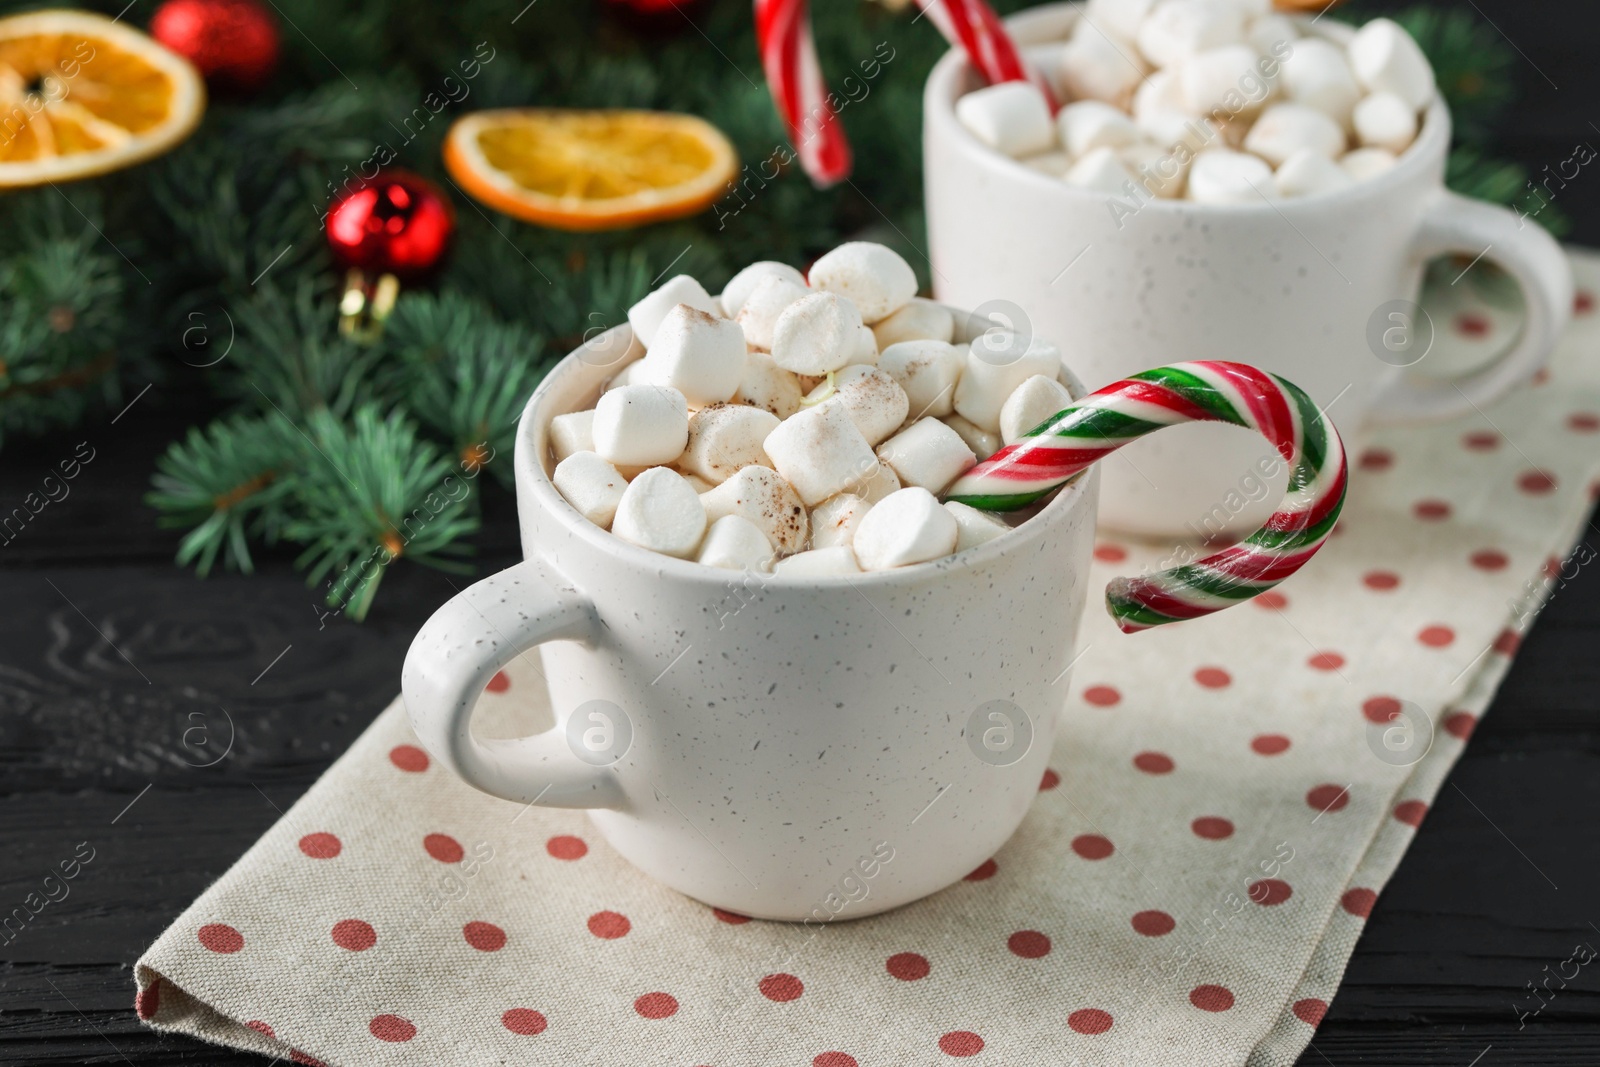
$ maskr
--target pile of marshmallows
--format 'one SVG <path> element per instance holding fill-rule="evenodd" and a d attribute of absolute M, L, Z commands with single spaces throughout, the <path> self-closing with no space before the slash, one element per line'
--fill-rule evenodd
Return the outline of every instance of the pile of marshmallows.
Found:
<path fill-rule="evenodd" d="M 1345 48 L 1320 37 L 1301 36 L 1294 22 L 1271 11 L 1271 0 L 1090 0 L 1059 57 L 1057 80 L 1067 103 L 1052 120 L 1044 95 L 1028 82 L 1001 83 L 966 94 L 957 102 L 956 115 L 969 131 L 992 148 L 1072 185 L 1135 198 L 1184 198 L 1203 203 L 1232 204 L 1332 192 L 1388 169 L 1417 136 L 1420 116 L 1436 94 L 1433 70 L 1415 41 L 1395 22 L 1380 17 L 1365 24 Z"/>
<path fill-rule="evenodd" d="M 879 244 L 844 243 L 815 262 L 808 278 L 781 262 L 757 262 L 735 275 L 718 299 L 687 275 L 674 277 L 629 309 L 628 320 L 647 352 L 612 378 L 593 409 L 555 416 L 549 428 L 555 487 L 583 517 L 638 546 L 715 567 L 807 577 L 878 571 L 932 560 L 992 540 L 1011 529 L 1004 521 L 959 503 L 940 503 L 936 496 L 971 467 L 1067 406 L 1072 398 L 1057 379 L 1062 356 L 1052 345 L 993 330 L 970 345 L 951 344 L 956 325 L 949 309 L 916 297 L 916 275 L 900 256 Z"/>

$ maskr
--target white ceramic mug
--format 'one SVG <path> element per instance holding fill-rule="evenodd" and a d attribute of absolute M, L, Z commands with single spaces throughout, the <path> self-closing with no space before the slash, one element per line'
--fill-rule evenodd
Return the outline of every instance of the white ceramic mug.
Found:
<path fill-rule="evenodd" d="M 518 429 L 515 471 L 525 562 L 478 582 L 443 606 L 418 633 L 404 665 L 403 694 L 414 727 L 426 750 L 472 786 L 517 803 L 584 808 L 610 844 L 645 873 L 703 902 L 757 918 L 824 921 L 865 916 L 920 898 L 960 879 L 993 854 L 1025 816 L 1045 769 L 1086 595 L 1099 478 L 1093 470 L 1006 537 L 952 557 L 881 573 L 797 580 L 719 570 L 637 548 L 583 519 L 553 488 L 547 431 L 553 415 L 591 407 L 604 381 L 641 351 L 624 324 L 595 339 L 559 363 L 529 401 Z M 474 704 L 495 671 L 537 646 L 558 725 L 549 732 L 516 740 L 481 740 L 470 731 Z M 1062 380 L 1079 397 L 1084 388 L 1064 370 Z"/>
<path fill-rule="evenodd" d="M 1180 200 L 1148 200 L 1131 215 L 1111 212 L 1107 195 L 1067 185 L 984 147 L 955 120 L 954 102 L 980 82 L 963 57 L 953 51 L 934 67 L 924 97 L 925 189 L 932 279 L 936 295 L 947 304 L 977 308 L 1002 297 L 1021 307 L 1034 331 L 1057 342 L 1091 389 L 1148 367 L 1191 359 L 1239 360 L 1279 374 L 1299 384 L 1347 433 L 1365 423 L 1470 414 L 1540 368 L 1567 322 L 1572 300 L 1571 270 L 1559 246 L 1540 226 L 1506 209 L 1454 195 L 1443 187 L 1451 119 L 1442 101 L 1429 107 L 1417 140 L 1390 171 L 1336 193 L 1236 206 L 1202 205 Z M 1257 526 L 1266 518 L 1288 473 L 1255 438 L 1225 425 L 1189 425 L 1132 444 L 1104 467 L 1100 510 L 1102 523 L 1131 533 L 1190 538 Z M 1416 309 L 1425 262 L 1447 252 L 1494 262 L 1521 283 L 1528 310 L 1521 338 L 1489 366 L 1445 377 L 1425 360 L 1427 323 Z M 1019 44 L 1064 40 L 1079 6 L 1060 4 L 1032 9 L 1007 21 Z M 1060 47 L 1030 51 L 1038 65 L 1052 71 Z M 1342 42 L 1352 31 L 1329 20 L 1314 30 Z M 1396 330 L 1404 332 L 1401 354 L 1386 351 Z"/>

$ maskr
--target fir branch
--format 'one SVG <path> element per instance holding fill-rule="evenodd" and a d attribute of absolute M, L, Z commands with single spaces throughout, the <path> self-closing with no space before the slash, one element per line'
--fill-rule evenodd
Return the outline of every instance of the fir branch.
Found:
<path fill-rule="evenodd" d="M 275 412 L 302 423 L 314 414 L 325 410 L 340 418 L 373 394 L 372 374 L 381 354 L 375 347 L 360 344 L 337 332 L 337 298 L 329 278 L 300 276 L 295 281 L 294 296 L 288 296 L 268 280 L 250 298 L 232 305 L 238 339 L 218 378 L 220 390 L 265 413 Z"/>

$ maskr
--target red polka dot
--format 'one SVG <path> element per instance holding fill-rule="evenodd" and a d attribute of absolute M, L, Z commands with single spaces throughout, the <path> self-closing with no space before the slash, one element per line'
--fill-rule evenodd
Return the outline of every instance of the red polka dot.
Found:
<path fill-rule="evenodd" d="M 1173 760 L 1165 754 L 1156 752 L 1141 752 L 1134 757 L 1133 763 L 1136 768 L 1145 773 L 1155 775 L 1161 775 L 1169 773 L 1174 769 L 1175 765 Z"/>
<path fill-rule="evenodd" d="M 148 1020 L 154 1017 L 159 1010 L 160 996 L 159 989 L 161 980 L 157 978 L 151 984 L 137 992 L 135 1006 L 138 1017 L 143 1020 Z"/>
<path fill-rule="evenodd" d="M 465 924 L 462 929 L 463 937 L 470 946 L 480 951 L 487 952 L 499 951 L 505 944 L 507 939 L 505 931 L 497 925 L 480 921 L 473 921 Z"/>
<path fill-rule="evenodd" d="M 612 911 L 601 911 L 590 916 L 587 921 L 587 926 L 591 934 L 600 938 L 610 940 L 621 938 L 631 931 L 631 922 L 625 915 Z"/>
<path fill-rule="evenodd" d="M 784 973 L 778 973 L 765 976 L 760 980 L 758 987 L 761 994 L 769 1000 L 780 1003 L 789 1002 L 797 999 L 802 995 L 804 988 L 802 981 L 795 976 Z"/>
<path fill-rule="evenodd" d="M 1505 629 L 1498 634 L 1492 646 L 1494 652 L 1508 656 L 1515 655 L 1520 646 L 1520 636 L 1510 629 Z"/>
<path fill-rule="evenodd" d="M 1472 338 L 1481 338 L 1488 335 L 1492 328 L 1492 323 L 1484 316 L 1471 312 L 1466 312 L 1457 316 L 1455 320 L 1455 329 L 1464 336 Z"/>
<path fill-rule="evenodd" d="M 372 1019 L 369 1024 L 369 1031 L 375 1037 L 386 1042 L 397 1043 L 408 1042 L 416 1036 L 417 1028 L 413 1023 L 402 1017 L 391 1014 L 380 1014 Z"/>
<path fill-rule="evenodd" d="M 1289 884 L 1279 879 L 1262 879 L 1250 885 L 1248 889 L 1249 898 L 1258 905 L 1270 907 L 1284 903 L 1291 898 L 1293 891 Z"/>
<path fill-rule="evenodd" d="M 1342 667 L 1346 662 L 1343 656 L 1336 652 L 1324 651 L 1315 654 L 1308 659 L 1308 665 L 1314 669 L 1324 671 L 1335 671 Z"/>
<path fill-rule="evenodd" d="M 530 1036 L 542 1033 L 548 1026 L 547 1018 L 540 1012 L 525 1008 L 512 1008 L 504 1012 L 501 1018 L 502 1025 L 506 1030 L 519 1035 Z"/>
<path fill-rule="evenodd" d="M 1389 450 L 1378 448 L 1370 448 L 1363 452 L 1358 461 L 1360 469 L 1375 472 L 1389 470 L 1394 464 L 1394 456 Z"/>
<path fill-rule="evenodd" d="M 1595 306 L 1595 296 L 1587 290 L 1578 290 L 1574 296 L 1574 314 L 1582 316 L 1592 313 Z"/>
<path fill-rule="evenodd" d="M 332 940 L 340 947 L 350 951 L 363 951 L 373 946 L 377 939 L 376 931 L 369 923 L 358 919 L 344 919 L 335 924 L 331 931 Z"/>
<path fill-rule="evenodd" d="M 1234 994 L 1225 987 L 1207 984 L 1195 987 L 1189 994 L 1190 1003 L 1195 1007 L 1208 1012 L 1221 1012 L 1229 1010 L 1234 1004 Z"/>
<path fill-rule="evenodd" d="M 1344 809 L 1349 801 L 1349 793 L 1347 788 L 1336 784 L 1323 784 L 1313 788 L 1306 794 L 1306 802 L 1312 808 L 1320 812 L 1336 812 Z"/>
<path fill-rule="evenodd" d="M 982 881 L 990 878 L 998 871 L 998 866 L 995 860 L 991 858 L 965 876 L 964 881 Z"/>
<path fill-rule="evenodd" d="M 1069 1028 L 1078 1033 L 1088 1035 L 1097 1035 L 1107 1031 L 1113 1027 L 1113 1017 L 1103 1010 L 1090 1008 L 1076 1010 L 1069 1014 L 1067 1021 Z"/>
<path fill-rule="evenodd" d="M 1553 556 L 1547 558 L 1542 570 L 1545 578 L 1553 581 L 1561 577 L 1562 565 L 1562 561 Z"/>
<path fill-rule="evenodd" d="M 1362 706 L 1363 716 L 1374 724 L 1383 725 L 1388 723 L 1400 715 L 1402 708 L 1401 701 L 1389 696 L 1379 696 L 1367 699 Z"/>
<path fill-rule="evenodd" d="M 342 850 L 342 844 L 339 838 L 331 833 L 315 832 L 304 836 L 298 842 L 299 850 L 308 857 L 315 859 L 328 859 L 338 856 Z"/>
<path fill-rule="evenodd" d="M 499 693 L 507 691 L 510 687 L 510 678 L 502 671 L 498 671 L 490 680 L 486 686 L 486 690 L 493 693 Z"/>
<path fill-rule="evenodd" d="M 271 1039 L 276 1039 L 275 1030 L 271 1025 L 261 1020 L 251 1020 L 244 1023 L 247 1027 Z"/>
<path fill-rule="evenodd" d="M 1370 915 L 1377 898 L 1377 893 L 1369 888 L 1351 888 L 1344 893 L 1341 898 L 1341 907 L 1350 915 L 1364 919 Z"/>
<path fill-rule="evenodd" d="M 1487 571 L 1496 571 L 1501 570 L 1508 566 L 1510 560 L 1504 552 L 1494 549 L 1484 549 L 1473 553 L 1470 559 L 1473 566 L 1479 569 Z"/>
<path fill-rule="evenodd" d="M 1028 959 L 1039 959 L 1050 953 L 1052 945 L 1051 939 L 1041 932 L 1032 930 L 1021 930 L 1014 933 L 1008 938 L 1007 946 L 1014 955 Z"/>
<path fill-rule="evenodd" d="M 1112 544 L 1098 544 L 1093 551 L 1094 557 L 1102 562 L 1117 563 L 1124 561 L 1127 557 L 1127 551 L 1120 546 Z"/>
<path fill-rule="evenodd" d="M 1455 639 L 1455 633 L 1451 627 L 1440 625 L 1431 625 L 1421 630 L 1418 634 L 1418 641 L 1427 647 L 1440 648 L 1449 646 Z"/>
<path fill-rule="evenodd" d="M 1319 999 L 1313 998 L 1297 1000 L 1292 1007 L 1293 1014 L 1302 1022 L 1314 1028 L 1318 1026 L 1324 1017 L 1328 1007 L 1327 1003 Z"/>
<path fill-rule="evenodd" d="M 328 1067 L 324 1062 L 298 1049 L 290 1049 L 290 1059 L 291 1063 L 307 1067 Z"/>
<path fill-rule="evenodd" d="M 1464 447 L 1472 451 L 1490 451 L 1498 448 L 1502 439 L 1496 431 L 1475 431 L 1463 435 L 1462 442 Z"/>
<path fill-rule="evenodd" d="M 437 861 L 445 863 L 455 863 L 461 861 L 464 856 L 464 849 L 454 838 L 444 834 L 427 834 L 423 840 L 423 845 L 428 854 Z"/>
<path fill-rule="evenodd" d="M 1102 707 L 1109 707 L 1118 704 L 1122 699 L 1119 691 L 1113 687 L 1102 685 L 1088 687 L 1083 693 L 1083 700 L 1092 705 Z"/>
<path fill-rule="evenodd" d="M 429 756 L 420 748 L 410 745 L 398 745 L 389 752 L 389 759 L 394 766 L 403 771 L 415 773 L 427 770 L 430 764 Z"/>
<path fill-rule="evenodd" d="M 1413 799 L 1401 802 L 1394 810 L 1393 814 L 1396 819 L 1414 828 L 1420 825 L 1427 813 L 1429 807 L 1424 801 Z"/>
<path fill-rule="evenodd" d="M 886 970 L 893 977 L 902 981 L 916 981 L 925 977 L 931 972 L 931 965 L 925 957 L 918 953 L 904 952 L 890 956 L 886 962 Z"/>
<path fill-rule="evenodd" d="M 713 913 L 718 920 L 726 924 L 733 925 L 740 925 L 748 923 L 750 921 L 749 917 L 717 908 L 713 908 Z"/>
<path fill-rule="evenodd" d="M 1110 856 L 1114 851 L 1114 847 L 1111 841 L 1105 837 L 1097 834 L 1085 834 L 1074 838 L 1071 845 L 1072 850 L 1081 857 L 1088 860 L 1099 860 Z"/>
<path fill-rule="evenodd" d="M 938 1043 L 941 1051 L 952 1057 L 967 1057 L 975 1055 L 982 1051 L 985 1043 L 979 1034 L 969 1031 L 952 1031 L 941 1036 Z"/>
<path fill-rule="evenodd" d="M 1174 918 L 1164 911 L 1156 910 L 1145 910 L 1132 915 L 1131 924 L 1136 932 L 1144 936 L 1151 937 L 1164 936 L 1172 931 L 1176 924 Z"/>
<path fill-rule="evenodd" d="M 1198 684 L 1206 688 L 1224 688 L 1231 684 L 1232 678 L 1226 670 L 1216 667 L 1204 667 L 1195 671 L 1193 677 Z"/>
<path fill-rule="evenodd" d="M 203 947 L 213 952 L 221 954 L 235 954 L 244 947 L 244 936 L 235 928 L 226 924 L 208 924 L 201 927 L 198 932 L 198 938 Z"/>
<path fill-rule="evenodd" d="M 1425 521 L 1438 521 L 1449 517 L 1453 509 L 1449 502 L 1433 499 L 1418 501 L 1413 508 L 1414 515 L 1419 519 Z"/>
<path fill-rule="evenodd" d="M 1443 722 L 1444 727 L 1448 733 L 1457 738 L 1464 741 L 1470 738 L 1477 721 L 1476 716 L 1466 711 L 1457 711 L 1446 716 Z"/>
<path fill-rule="evenodd" d="M 1191 829 L 1199 837 L 1209 840 L 1222 840 L 1231 836 L 1234 832 L 1234 824 L 1226 818 L 1210 816 L 1196 818 L 1191 824 Z"/>
<path fill-rule="evenodd" d="M 1268 591 L 1259 594 L 1251 601 L 1258 607 L 1270 610 L 1284 610 L 1288 605 L 1288 601 L 1285 595 L 1274 591 Z"/>
<path fill-rule="evenodd" d="M 1379 591 L 1387 591 L 1398 587 L 1400 583 L 1400 577 L 1392 572 L 1380 570 L 1366 572 L 1362 580 L 1368 588 Z"/>
<path fill-rule="evenodd" d="M 587 854 L 588 848 L 585 842 L 579 837 L 568 835 L 559 835 L 549 839 L 546 844 L 546 851 L 553 858 L 570 861 L 580 859 Z"/>
<path fill-rule="evenodd" d="M 1523 473 L 1518 479 L 1518 485 L 1522 492 L 1532 495 L 1542 495 L 1553 491 L 1557 486 L 1557 482 L 1553 475 L 1545 471 L 1539 470 L 1534 470 Z"/>
<path fill-rule="evenodd" d="M 854 1057 L 842 1052 L 834 1051 L 829 1051 L 820 1054 L 813 1059 L 811 1067 L 859 1067 L 858 1061 Z"/>
<path fill-rule="evenodd" d="M 669 1017 L 678 1012 L 679 1004 L 675 997 L 665 992 L 651 992 L 638 997 L 634 1003 L 635 1012 L 646 1019 L 658 1020 Z"/>
<path fill-rule="evenodd" d="M 1252 750 L 1261 755 L 1266 756 L 1276 755 L 1286 751 L 1292 746 L 1289 738 L 1282 735 L 1270 734 L 1256 736 L 1250 743 Z"/>
<path fill-rule="evenodd" d="M 1047 768 L 1042 777 L 1039 787 L 1040 791 L 1053 790 L 1060 784 L 1060 776 L 1055 770 Z"/>
<path fill-rule="evenodd" d="M 1580 412 L 1569 415 L 1567 425 L 1570 430 L 1581 433 L 1592 433 L 1600 431 L 1600 415 L 1587 412 Z"/>

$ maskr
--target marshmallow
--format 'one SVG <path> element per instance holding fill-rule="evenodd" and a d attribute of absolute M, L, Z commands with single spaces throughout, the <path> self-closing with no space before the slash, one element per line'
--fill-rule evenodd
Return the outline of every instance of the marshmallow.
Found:
<path fill-rule="evenodd" d="M 1361 96 L 1361 91 L 1343 50 L 1321 38 L 1305 38 L 1294 42 L 1292 50 L 1281 62 L 1281 78 L 1286 95 L 1292 102 L 1321 111 L 1343 127 L 1349 124 L 1352 110 Z"/>
<path fill-rule="evenodd" d="M 764 351 L 771 351 L 776 323 L 782 312 L 810 291 L 804 286 L 784 277 L 770 274 L 758 279 L 741 306 L 736 320 L 743 330 L 748 344 Z"/>
<path fill-rule="evenodd" d="M 907 305 L 872 326 L 880 356 L 891 345 L 910 340 L 935 340 L 948 343 L 954 334 L 954 315 L 941 304 L 922 298 L 913 298 Z"/>
<path fill-rule="evenodd" d="M 1095 100 L 1082 100 L 1063 107 L 1056 118 L 1061 141 L 1070 155 L 1076 157 L 1100 147 L 1121 148 L 1136 143 L 1140 137 L 1139 130 L 1125 112 L 1114 106 Z"/>
<path fill-rule="evenodd" d="M 1140 87 L 1133 97 L 1133 113 L 1136 125 L 1146 137 L 1165 148 L 1183 145 L 1191 150 L 1198 150 L 1215 141 L 1220 134 L 1213 123 L 1190 113 L 1177 74 L 1168 70 L 1154 72 Z"/>
<path fill-rule="evenodd" d="M 656 329 L 677 304 L 685 304 L 709 314 L 718 315 L 722 309 L 697 280 L 684 274 L 673 277 L 629 308 L 628 319 L 636 338 L 647 347 L 653 344 Z"/>
<path fill-rule="evenodd" d="M 1398 160 L 1393 153 L 1381 148 L 1363 148 L 1348 153 L 1339 160 L 1340 167 L 1354 179 L 1358 181 L 1377 176 L 1392 168 Z"/>
<path fill-rule="evenodd" d="M 1200 153 L 1193 162 L 1188 179 L 1188 198 L 1197 202 L 1216 204 L 1252 204 L 1276 196 L 1272 168 L 1254 155 L 1219 148 Z"/>
<path fill-rule="evenodd" d="M 552 481 L 565 500 L 587 520 L 603 528 L 610 528 L 620 502 L 629 483 L 614 466 L 592 451 L 577 451 L 562 460 L 555 468 Z"/>
<path fill-rule="evenodd" d="M 1001 440 L 1008 445 L 1022 438 L 1027 432 L 1072 404 L 1071 394 L 1056 378 L 1044 375 L 1034 375 L 1019 385 L 1007 399 L 1001 409 L 999 419 Z"/>
<path fill-rule="evenodd" d="M 603 392 L 608 392 L 632 384 L 638 384 L 637 379 L 640 361 L 636 361 L 624 367 L 609 379 L 603 388 Z"/>
<path fill-rule="evenodd" d="M 1404 100 L 1393 93 L 1379 92 L 1365 98 L 1354 108 L 1353 122 L 1357 137 L 1363 147 L 1383 148 L 1397 155 L 1405 150 L 1415 138 L 1418 128 L 1417 112 Z"/>
<path fill-rule="evenodd" d="M 770 462 L 762 449 L 762 442 L 781 422 L 776 416 L 767 411 L 744 405 L 718 404 L 698 410 L 688 419 L 688 439 L 677 465 L 714 485 L 719 484 L 744 467 L 754 464 L 770 466 Z"/>
<path fill-rule="evenodd" d="M 744 373 L 735 397 L 737 402 L 765 410 L 777 416 L 781 421 L 799 410 L 803 394 L 798 378 L 791 372 L 776 366 L 767 352 L 751 351 L 747 355 Z"/>
<path fill-rule="evenodd" d="M 727 515 L 716 520 L 710 527 L 696 557 L 698 562 L 714 567 L 736 570 L 765 571 L 771 567 L 774 554 L 770 543 L 762 531 L 749 521 L 736 515 Z"/>
<path fill-rule="evenodd" d="M 857 241 L 844 243 L 815 260 L 809 271 L 810 284 L 816 289 L 836 293 L 854 304 L 863 323 L 872 325 L 905 306 L 917 293 L 917 281 L 913 269 L 899 254 L 881 244 Z"/>
<path fill-rule="evenodd" d="M 864 365 L 852 365 L 838 372 L 831 387 L 824 384 L 807 397 L 807 404 L 840 404 L 869 444 L 876 445 L 896 430 L 906 419 L 909 407 L 907 395 L 894 378 L 880 369 Z"/>
<path fill-rule="evenodd" d="M 758 261 L 737 272 L 728 282 L 721 295 L 721 301 L 725 315 L 731 318 L 737 317 L 747 299 L 762 279 L 768 277 L 777 277 L 801 289 L 806 288 L 806 279 L 798 270 L 787 264 L 774 261 Z"/>
<path fill-rule="evenodd" d="M 892 493 L 902 488 L 899 478 L 891 468 L 877 461 L 875 456 L 873 467 L 868 474 L 849 487 L 847 491 L 865 500 L 870 504 L 876 504 Z"/>
<path fill-rule="evenodd" d="M 893 470 L 904 485 L 924 488 L 935 493 L 941 492 L 961 474 L 973 467 L 977 461 L 974 453 L 954 430 L 935 418 L 923 418 L 884 442 L 877 450 L 878 459 Z"/>
<path fill-rule="evenodd" d="M 810 532 L 806 508 L 795 490 L 771 468 L 749 465 L 700 497 L 709 521 L 715 522 L 726 516 L 736 515 L 754 524 L 780 554 L 794 553 L 802 548 Z"/>
<path fill-rule="evenodd" d="M 1112 147 L 1095 148 L 1075 163 L 1062 178 L 1066 184 L 1097 192 L 1116 194 L 1126 194 L 1126 188 L 1133 180 L 1133 176 Z"/>
<path fill-rule="evenodd" d="M 1113 31 L 1103 32 L 1090 18 L 1080 18 L 1061 53 L 1059 79 L 1066 96 L 1077 99 L 1091 99 L 1124 107 L 1151 69 L 1132 42 L 1135 31 L 1119 36 Z"/>
<path fill-rule="evenodd" d="M 680 475 L 664 467 L 655 467 L 645 471 L 629 483 L 618 503 L 611 532 L 635 545 L 680 558 L 690 558 L 699 545 L 706 530 L 707 515 L 699 497 Z"/>
<path fill-rule="evenodd" d="M 957 553 L 998 538 L 1012 529 L 1007 523 L 991 514 L 955 501 L 947 501 L 942 506 L 950 513 L 957 523 L 957 541 L 952 551 Z"/>
<path fill-rule="evenodd" d="M 1137 43 L 1145 58 L 1158 67 L 1173 67 L 1187 57 L 1206 50 L 1241 42 L 1244 35 L 1244 13 L 1224 0 L 1161 0 L 1141 24 L 1137 34 Z"/>
<path fill-rule="evenodd" d="M 862 324 L 858 311 L 851 301 L 832 292 L 812 292 L 793 303 L 780 314 L 773 331 L 771 352 L 774 364 L 798 374 L 820 375 L 839 369 L 849 363 L 857 341 L 856 331 Z"/>
<path fill-rule="evenodd" d="M 674 468 L 699 496 L 715 487 L 713 485 L 697 475 Z"/>
<path fill-rule="evenodd" d="M 856 329 L 849 359 L 847 365 L 854 364 L 875 365 L 878 359 L 879 351 L 875 335 L 870 327 L 863 325 Z"/>
<path fill-rule="evenodd" d="M 596 406 L 592 432 L 596 452 L 614 464 L 640 466 L 671 463 L 682 453 L 688 437 L 687 402 L 682 394 L 671 388 L 649 385 L 628 385 L 602 394 Z"/>
<path fill-rule="evenodd" d="M 549 439 L 558 463 L 579 451 L 594 451 L 592 431 L 594 416 L 593 409 L 555 416 L 551 421 L 549 429 Z"/>
<path fill-rule="evenodd" d="M 959 415 L 951 414 L 941 420 L 961 437 L 980 462 L 990 457 L 1003 446 L 999 435 L 984 430 Z"/>
<path fill-rule="evenodd" d="M 1335 191 L 1353 184 L 1353 179 L 1340 165 L 1319 152 L 1309 149 L 1301 149 L 1286 159 L 1273 175 L 1273 182 L 1279 194 L 1284 197 L 1297 197 Z"/>
<path fill-rule="evenodd" d="M 1249 131 L 1244 141 L 1244 148 L 1275 166 L 1280 165 L 1297 150 L 1310 148 L 1336 160 L 1346 149 L 1346 136 L 1341 126 L 1324 112 L 1299 104 L 1278 104 L 1268 109 Z"/>
<path fill-rule="evenodd" d="M 1192 157 L 1188 152 L 1179 153 L 1149 141 L 1144 141 L 1119 151 L 1120 157 L 1133 174 L 1134 183 L 1155 197 L 1173 200 L 1182 196 L 1187 179 L 1188 167 Z"/>
<path fill-rule="evenodd" d="M 1414 110 L 1420 110 L 1432 102 L 1435 91 L 1435 77 L 1430 63 L 1413 38 L 1398 24 L 1388 18 L 1376 18 L 1366 23 L 1355 35 L 1349 44 L 1348 55 L 1356 77 L 1370 93 L 1387 92 L 1398 96 Z"/>
<path fill-rule="evenodd" d="M 910 414 L 916 418 L 947 415 L 952 412 L 955 389 L 961 375 L 965 357 L 961 349 L 942 341 L 924 340 L 902 342 L 889 346 L 879 355 L 878 368 L 896 381 L 907 396 Z"/>
<path fill-rule="evenodd" d="M 678 304 L 664 317 L 656 329 L 653 343 L 640 363 L 634 380 L 642 384 L 670 387 L 683 394 L 689 404 L 697 407 L 729 400 L 737 390 L 744 373 L 747 349 L 742 329 L 736 322 L 709 314 L 684 304 Z"/>
<path fill-rule="evenodd" d="M 1260 60 L 1254 48 L 1245 44 L 1230 44 L 1196 53 L 1185 58 L 1177 68 L 1178 80 L 1186 106 L 1198 114 L 1208 114 L 1220 110 L 1229 115 L 1250 113 L 1260 109 L 1276 84 L 1276 79 L 1266 79 L 1257 66 Z"/>
<path fill-rule="evenodd" d="M 873 505 L 861 497 L 850 493 L 841 493 L 818 505 L 811 513 L 811 548 L 816 549 L 851 544 L 855 528 Z"/>
<path fill-rule="evenodd" d="M 1061 353 L 1053 344 L 1036 337 L 1027 337 L 1009 331 L 991 330 L 972 342 L 954 396 L 954 411 L 987 432 L 998 433 L 1001 408 L 1013 390 L 1029 377 L 1038 374 L 1054 377 L 1061 369 Z"/>
<path fill-rule="evenodd" d="M 1071 158 L 1066 152 L 1052 151 L 1029 157 L 1020 161 L 1025 166 L 1048 176 L 1059 178 L 1070 168 Z"/>
<path fill-rule="evenodd" d="M 1135 39 L 1140 25 L 1155 4 L 1155 0 L 1089 0 L 1080 18 L 1082 23 L 1089 23 L 1104 32 L 1117 35 L 1127 40 Z"/>
<path fill-rule="evenodd" d="M 858 564 L 866 571 L 876 571 L 923 562 L 947 555 L 953 551 L 959 535 L 956 518 L 926 489 L 912 486 L 892 494 L 873 507 L 856 527 L 852 545 Z"/>
<path fill-rule="evenodd" d="M 811 578 L 859 574 L 861 569 L 850 546 L 838 545 L 802 552 L 779 561 L 774 569 L 774 576 L 782 578 Z"/>
<path fill-rule="evenodd" d="M 813 505 L 847 488 L 871 471 L 876 461 L 870 444 L 857 428 L 842 405 L 823 404 L 801 411 L 783 422 L 765 439 L 764 447 L 778 473 L 792 485 L 806 505 Z"/>
<path fill-rule="evenodd" d="M 1049 149 L 1054 144 L 1054 129 L 1046 100 L 1038 88 L 1025 81 L 1008 81 L 981 88 L 963 95 L 956 102 L 956 116 L 965 128 L 986 145 L 1012 158 L 1027 156 Z"/>

